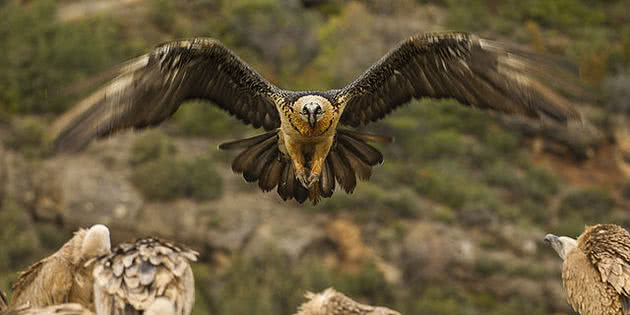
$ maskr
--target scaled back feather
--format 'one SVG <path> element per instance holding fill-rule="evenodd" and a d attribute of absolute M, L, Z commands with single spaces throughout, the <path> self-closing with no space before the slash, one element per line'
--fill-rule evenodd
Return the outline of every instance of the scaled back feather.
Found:
<path fill-rule="evenodd" d="M 123 243 L 113 249 L 111 254 L 87 263 L 94 264 L 94 283 L 96 312 L 100 314 L 129 315 L 136 314 L 140 315 L 151 309 L 152 305 L 163 298 L 167 299 L 173 306 L 177 315 L 187 315 L 191 313 L 194 303 L 194 279 L 190 263 L 197 260 L 198 253 L 182 245 L 169 241 L 156 238 L 146 238 L 128 243 Z"/>

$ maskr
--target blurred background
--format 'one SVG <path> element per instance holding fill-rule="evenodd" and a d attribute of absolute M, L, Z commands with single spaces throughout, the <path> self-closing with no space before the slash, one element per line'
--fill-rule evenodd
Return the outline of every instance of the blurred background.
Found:
<path fill-rule="evenodd" d="M 0 0 L 0 275 L 0 288 L 6 292 L 20 270 L 57 249 L 78 228 L 102 222 L 110 227 L 114 243 L 146 235 L 158 235 L 183 242 L 201 252 L 201 260 L 194 265 L 197 290 L 196 314 L 293 314 L 305 290 L 318 291 L 331 286 L 362 302 L 388 306 L 406 314 L 571 314 L 561 283 L 561 260 L 541 242 L 546 232 L 575 236 L 588 224 L 609 222 L 630 227 L 630 6 L 626 0 L 395 0 L 352 1 L 332 0 L 90 0 Z M 236 152 L 218 152 L 217 143 L 258 133 L 214 107 L 193 102 L 181 107 L 174 118 L 157 128 L 141 132 L 126 132 L 106 140 L 94 142 L 81 154 L 51 156 L 46 131 L 56 116 L 112 77 L 111 67 L 146 52 L 161 41 L 194 36 L 216 37 L 274 83 L 285 89 L 331 89 L 346 85 L 401 40 L 415 33 L 442 30 L 473 31 L 490 38 L 512 42 L 540 53 L 557 56 L 580 67 L 574 78 L 584 85 L 589 97 L 574 100 L 598 132 L 574 133 L 464 108 L 453 101 L 415 101 L 367 130 L 396 137 L 395 143 L 380 147 L 385 154 L 385 164 L 376 168 L 371 182 L 361 182 L 352 196 L 339 192 L 315 206 L 282 201 L 274 191 L 266 194 L 231 171 L 230 164 Z"/>

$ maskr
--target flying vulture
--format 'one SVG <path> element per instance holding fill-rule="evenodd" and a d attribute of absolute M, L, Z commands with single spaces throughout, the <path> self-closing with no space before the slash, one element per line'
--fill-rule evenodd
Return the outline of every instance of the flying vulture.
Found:
<path fill-rule="evenodd" d="M 174 242 L 153 238 L 145 238 L 129 243 L 123 243 L 113 249 L 111 254 L 95 259 L 86 264 L 95 264 L 94 271 L 94 288 L 95 296 L 94 300 L 97 314 L 115 314 L 137 315 L 146 314 L 146 310 L 153 308 L 161 309 L 154 304 L 164 305 L 168 304 L 176 315 L 189 315 L 193 308 L 195 296 L 194 278 L 189 262 L 196 261 L 198 253 Z"/>
<path fill-rule="evenodd" d="M 330 314 L 337 315 L 400 315 L 400 313 L 384 307 L 377 307 L 361 304 L 349 298 L 342 293 L 338 292 L 332 288 L 328 288 L 322 292 L 316 294 L 309 292 L 304 296 L 309 300 L 301 305 L 295 315 L 326 315 Z"/>
<path fill-rule="evenodd" d="M 121 66 L 119 76 L 110 83 L 82 101 L 56 121 L 53 128 L 55 150 L 79 150 L 93 138 L 106 136 L 126 128 L 141 128 L 159 124 L 175 113 L 182 102 L 192 99 L 207 100 L 254 128 L 264 128 L 267 132 L 254 137 L 221 144 L 219 150 L 241 149 L 232 164 L 233 172 L 242 173 L 247 182 L 256 182 L 264 192 L 276 188 L 283 200 L 294 199 L 301 203 L 308 199 L 315 203 L 322 197 L 331 197 L 337 184 L 348 193 L 353 192 L 357 179 L 368 180 L 372 173 L 372 167 L 383 162 L 383 155 L 368 142 L 386 143 L 392 140 L 388 137 L 367 134 L 340 127 L 359 127 L 383 118 L 395 109 L 415 98 L 455 98 L 464 105 L 535 118 L 546 117 L 565 124 L 569 121 L 581 121 L 580 114 L 565 100 L 539 81 L 553 77 L 553 67 L 544 58 L 466 33 L 448 32 L 415 35 L 401 42 L 354 81 L 343 88 L 325 91 L 287 91 L 274 86 L 216 39 L 204 38 L 172 41 L 159 45 L 152 51 Z"/>
<path fill-rule="evenodd" d="M 78 303 L 89 309 L 93 309 L 93 295 L 92 291 L 93 285 L 92 268 L 83 264 L 93 258 L 110 253 L 110 236 L 108 228 L 103 225 L 98 224 L 93 226 L 88 230 L 81 229 L 60 249 L 56 253 L 37 262 L 21 273 L 12 287 L 13 291 L 11 305 L 17 307 L 27 305 L 31 307 L 42 307 L 65 303 Z"/>
<path fill-rule="evenodd" d="M 551 245 L 563 260 L 562 278 L 567 294 L 569 304 L 582 315 L 595 315 L 630 314 L 630 233 L 622 227 L 612 224 L 600 224 L 587 227 L 577 240 L 566 236 L 559 237 L 548 233 L 544 241 Z"/>

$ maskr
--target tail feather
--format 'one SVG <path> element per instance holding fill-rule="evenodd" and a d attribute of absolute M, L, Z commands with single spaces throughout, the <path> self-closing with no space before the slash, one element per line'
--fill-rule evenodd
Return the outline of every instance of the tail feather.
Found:
<path fill-rule="evenodd" d="M 262 142 L 276 135 L 277 135 L 277 131 L 268 132 L 263 134 L 252 137 L 233 141 L 220 144 L 218 148 L 221 150 L 242 149 L 247 148 Z"/>
<path fill-rule="evenodd" d="M 337 150 L 332 150 L 334 151 L 329 152 L 327 159 L 329 159 L 334 173 L 336 181 L 339 183 L 346 193 L 352 193 L 356 185 L 356 180 L 355 175 L 349 164 L 347 162 L 342 156 L 340 156 Z"/>
<path fill-rule="evenodd" d="M 272 147 L 263 152 L 255 161 L 251 168 L 248 169 L 243 172 L 245 176 L 249 177 L 253 181 L 259 180 L 263 174 L 266 168 L 270 165 L 277 150 L 276 148 Z"/>
<path fill-rule="evenodd" d="M 338 142 L 348 149 L 354 153 L 362 160 L 367 164 L 373 166 L 379 164 L 383 162 L 383 157 L 382 153 L 375 148 L 363 141 L 359 138 L 356 138 L 349 134 L 344 134 L 342 133 L 338 135 Z"/>
<path fill-rule="evenodd" d="M 357 186 L 357 177 L 361 180 L 368 180 L 372 174 L 372 167 L 383 162 L 383 154 L 366 141 L 382 143 L 392 142 L 392 138 L 339 129 L 332 148 L 325 160 L 320 177 L 319 184 L 307 190 L 295 177 L 295 168 L 290 158 L 280 151 L 278 134 L 277 130 L 253 137 L 221 144 L 219 148 L 223 150 L 234 149 L 244 149 L 235 159 L 232 164 L 233 172 L 242 173 L 247 182 L 258 182 L 259 187 L 266 192 L 277 187 L 277 193 L 284 200 L 295 199 L 298 203 L 302 203 L 308 199 L 314 204 L 318 203 L 321 198 L 328 198 L 332 196 L 337 184 L 347 193 L 352 193 Z M 308 161 L 311 157 L 305 157 Z"/>
<path fill-rule="evenodd" d="M 368 180 L 371 176 L 372 171 L 372 167 L 350 150 L 349 150 L 344 146 L 338 146 L 338 151 L 341 156 L 345 157 L 348 162 L 350 167 L 359 178 L 361 180 Z"/>
<path fill-rule="evenodd" d="M 232 164 L 232 170 L 237 173 L 241 173 L 253 168 L 257 159 L 265 150 L 269 150 L 277 141 L 277 137 L 274 139 L 273 135 L 261 142 L 256 143 L 249 147 L 238 155 L 234 160 Z M 238 142 L 236 141 L 231 143 Z"/>
<path fill-rule="evenodd" d="M 294 190 L 294 186 L 295 176 L 293 167 L 291 162 L 285 162 L 284 166 L 281 179 L 278 185 L 277 191 L 281 198 L 286 201 L 287 200 L 293 198 Z"/>
<path fill-rule="evenodd" d="M 307 200 L 308 195 L 308 191 L 300 182 L 296 180 L 294 184 L 294 197 L 298 203 L 302 203 Z"/>
<path fill-rule="evenodd" d="M 376 135 L 365 133 L 350 130 L 346 129 L 338 129 L 337 131 L 337 135 L 346 135 L 363 141 L 366 142 L 385 143 L 389 143 L 393 142 L 393 138 L 392 137 Z"/>
<path fill-rule="evenodd" d="M 321 195 L 325 198 L 331 197 L 335 188 L 335 176 L 330 165 L 330 161 L 327 159 L 324 164 L 322 172 L 320 181 L 320 185 Z"/>
<path fill-rule="evenodd" d="M 280 180 L 282 174 L 283 168 L 283 162 L 279 158 L 277 154 L 280 152 L 276 150 L 276 154 L 272 156 L 272 161 L 268 165 L 262 175 L 259 182 L 259 186 L 262 190 L 266 192 L 271 190 L 277 186 Z"/>

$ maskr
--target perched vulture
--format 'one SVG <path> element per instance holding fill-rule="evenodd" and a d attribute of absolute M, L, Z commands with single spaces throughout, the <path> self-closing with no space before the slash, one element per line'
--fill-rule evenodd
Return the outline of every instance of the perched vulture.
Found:
<path fill-rule="evenodd" d="M 392 141 L 390 137 L 373 135 L 344 129 L 340 126 L 358 127 L 381 119 L 411 100 L 427 97 L 436 98 L 453 98 L 465 105 L 516 115 L 538 118 L 544 117 L 565 124 L 569 121 L 581 121 L 580 115 L 569 103 L 546 86 L 544 80 L 554 79 L 558 69 L 545 58 L 467 33 L 449 32 L 414 35 L 403 41 L 347 86 L 327 91 L 287 91 L 274 86 L 217 40 L 206 38 L 172 41 L 159 45 L 152 51 L 121 66 L 118 78 L 85 99 L 55 122 L 52 133 L 56 150 L 79 150 L 94 138 L 106 136 L 127 128 L 142 128 L 159 124 L 175 113 L 182 102 L 192 99 L 207 100 L 255 128 L 263 127 L 267 132 L 251 138 L 220 144 L 219 149 L 242 149 L 232 163 L 233 172 L 242 173 L 247 182 L 257 182 L 262 191 L 269 191 L 277 187 L 277 193 L 285 200 L 294 199 L 301 203 L 308 198 L 315 204 L 321 197 L 330 198 L 338 184 L 347 194 L 354 191 L 357 180 L 369 180 L 373 166 L 383 163 L 383 154 L 368 142 L 386 143 Z"/>
<path fill-rule="evenodd" d="M 622 227 L 612 224 L 600 224 L 587 227 L 577 240 L 564 236 L 559 237 L 548 233 L 544 241 L 551 245 L 563 260 L 562 280 L 567 293 L 569 304 L 582 315 L 595 315 L 630 314 L 630 233 Z"/>
<path fill-rule="evenodd" d="M 310 300 L 301 305 L 295 315 L 400 315 L 400 313 L 384 307 L 376 307 L 358 303 L 332 288 L 328 288 L 322 292 L 316 294 L 309 292 L 304 296 Z"/>
<path fill-rule="evenodd" d="M 187 315 L 191 313 L 194 304 L 195 292 L 193 274 L 189 262 L 196 261 L 198 253 L 181 245 L 168 241 L 155 238 L 145 238 L 129 243 L 123 243 L 113 249 L 110 255 L 98 258 L 87 264 L 95 264 L 94 271 L 95 286 L 94 284 L 96 313 L 118 315 L 145 314 L 158 300 L 161 305 L 170 303 L 175 315 Z"/>
<path fill-rule="evenodd" d="M 0 312 L 0 315 L 92 315 L 96 314 L 79 304 L 75 303 L 67 303 L 39 308 L 33 307 L 24 307 L 20 309 L 5 312 L 5 313 Z M 172 304 L 168 299 L 162 298 L 158 298 L 149 309 L 145 311 L 144 315 L 176 315 Z M 102 315 L 108 315 L 107 313 Z"/>
<path fill-rule="evenodd" d="M 94 315 L 94 313 L 80 304 L 76 303 L 67 303 L 61 304 L 48 306 L 44 307 L 27 307 L 29 306 L 20 307 L 17 309 L 8 311 L 4 313 L 0 313 L 2 315 Z"/>
<path fill-rule="evenodd" d="M 93 309 L 93 287 L 92 268 L 84 265 L 90 259 L 110 253 L 110 236 L 108 227 L 99 224 L 92 226 L 89 230 L 81 229 L 74 234 L 73 238 L 54 254 L 39 261 L 20 274 L 17 280 L 12 286 L 13 292 L 11 304 L 14 308 L 23 305 L 28 305 L 32 307 L 38 307 L 66 303 L 78 303 L 89 309 Z"/>

